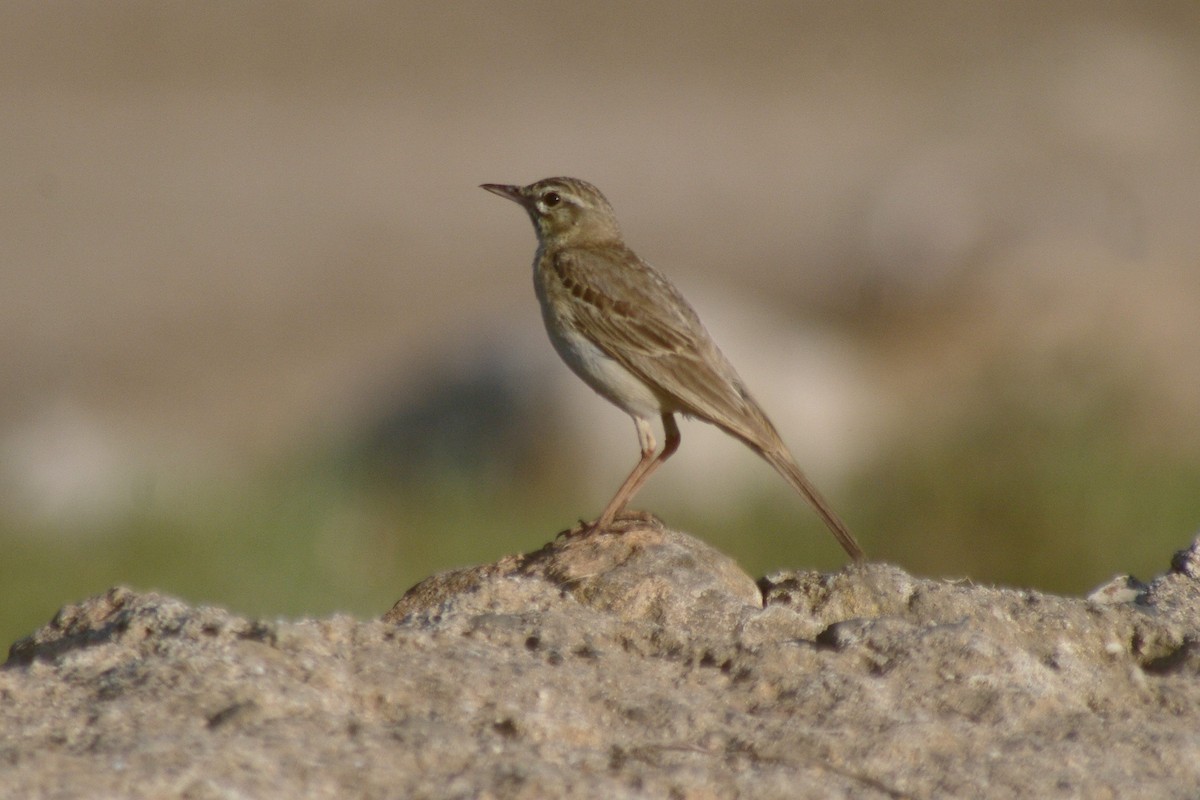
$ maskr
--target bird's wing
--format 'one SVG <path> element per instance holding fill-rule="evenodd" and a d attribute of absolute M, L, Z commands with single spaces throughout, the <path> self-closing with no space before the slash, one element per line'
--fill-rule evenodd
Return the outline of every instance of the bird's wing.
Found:
<path fill-rule="evenodd" d="M 679 412 L 711 422 L 758 448 L 770 448 L 779 437 L 735 371 L 717 347 L 689 304 L 668 280 L 625 247 L 611 246 L 565 250 L 556 254 L 550 265 L 564 289 L 578 300 L 572 307 L 577 328 L 603 351 L 676 405 Z"/>

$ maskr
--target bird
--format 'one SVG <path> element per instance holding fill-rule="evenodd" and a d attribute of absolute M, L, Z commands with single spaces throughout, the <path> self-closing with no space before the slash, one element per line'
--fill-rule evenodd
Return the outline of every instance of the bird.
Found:
<path fill-rule="evenodd" d="M 654 472 L 677 451 L 682 439 L 675 415 L 704 420 L 744 443 L 775 469 L 816 511 L 843 549 L 857 563 L 866 555 L 848 528 L 798 466 L 774 426 L 678 289 L 625 243 L 611 204 L 596 186 L 574 177 L 550 177 L 527 185 L 483 184 L 479 187 L 521 205 L 532 220 L 538 243 L 533 262 L 534 285 L 548 336 L 559 356 L 591 389 L 633 417 L 642 456 L 589 530 L 607 531 Z M 661 418 L 665 441 L 658 452 L 652 424 L 655 417 Z"/>

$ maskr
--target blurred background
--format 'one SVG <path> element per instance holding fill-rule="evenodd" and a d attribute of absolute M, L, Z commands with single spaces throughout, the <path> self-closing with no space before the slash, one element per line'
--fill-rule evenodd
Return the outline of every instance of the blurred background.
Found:
<path fill-rule="evenodd" d="M 546 341 L 530 283 L 533 231 L 524 213 L 476 185 L 572 174 L 600 185 L 615 206 L 629 243 L 682 287 L 812 476 L 873 556 L 916 572 L 1080 594 L 1122 572 L 1152 577 L 1200 528 L 1200 5 L 1072 2 L 656 3 L 7 2 L 0 12 L 0 644 L 31 632 L 62 605 L 121 583 L 260 615 L 378 614 L 427 574 L 535 548 L 605 504 L 639 454 L 632 423 L 567 372 Z M 837 568 L 844 558 L 815 516 L 762 461 L 732 439 L 690 421 L 680 452 L 634 503 L 723 549 L 754 575 L 785 568 Z"/>

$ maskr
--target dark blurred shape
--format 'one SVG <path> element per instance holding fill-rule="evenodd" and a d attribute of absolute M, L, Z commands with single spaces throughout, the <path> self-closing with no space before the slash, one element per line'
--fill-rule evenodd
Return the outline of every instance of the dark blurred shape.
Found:
<path fill-rule="evenodd" d="M 382 480 L 415 487 L 448 480 L 463 479 L 489 484 L 510 484 L 534 477 L 539 463 L 539 449 L 554 426 L 531 395 L 529 388 L 500 358 L 481 357 L 468 368 L 453 371 L 415 369 L 411 374 L 432 375 L 417 392 L 396 390 L 397 403 L 383 406 L 355 435 L 345 453 L 349 462 Z M 396 386 L 410 382 L 408 374 L 397 377 Z"/>

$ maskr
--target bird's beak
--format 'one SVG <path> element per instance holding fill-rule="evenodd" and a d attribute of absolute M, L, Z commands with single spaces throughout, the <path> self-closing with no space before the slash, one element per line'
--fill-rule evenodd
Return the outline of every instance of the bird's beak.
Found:
<path fill-rule="evenodd" d="M 521 191 L 521 187 L 515 185 L 493 184 L 482 184 L 480 188 L 511 200 L 523 206 L 527 204 L 524 196 Z"/>

